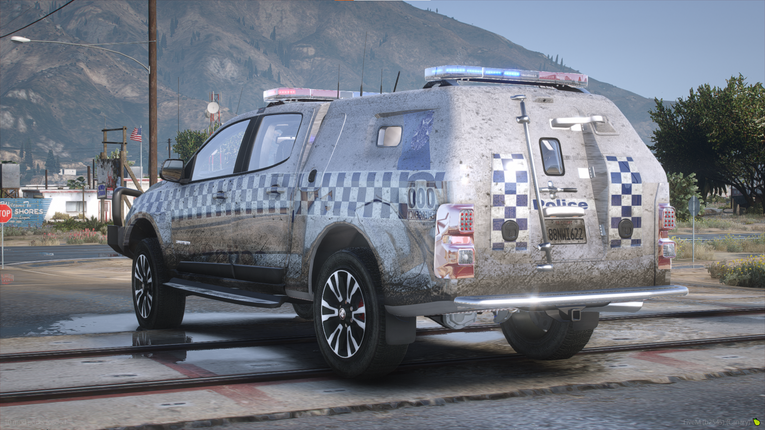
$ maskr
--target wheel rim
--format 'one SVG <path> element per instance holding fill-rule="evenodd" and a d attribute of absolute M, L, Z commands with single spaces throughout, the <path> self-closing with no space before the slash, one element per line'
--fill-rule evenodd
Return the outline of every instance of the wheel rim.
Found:
<path fill-rule="evenodd" d="M 343 358 L 350 358 L 359 350 L 363 342 L 366 329 L 366 318 L 365 299 L 360 285 L 352 274 L 343 270 L 338 270 L 330 275 L 323 287 L 321 301 L 321 315 L 324 339 L 336 356 Z"/>
<path fill-rule="evenodd" d="M 137 311 L 141 318 L 147 319 L 151 313 L 154 295 L 153 286 L 153 278 L 151 268 L 148 259 L 144 254 L 140 254 L 135 261 L 133 273 L 133 281 L 134 301 Z"/>

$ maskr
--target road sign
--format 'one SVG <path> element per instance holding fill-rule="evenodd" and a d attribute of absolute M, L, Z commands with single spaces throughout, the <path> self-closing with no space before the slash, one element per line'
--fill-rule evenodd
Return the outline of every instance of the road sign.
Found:
<path fill-rule="evenodd" d="M 107 198 L 107 189 L 106 184 L 98 184 L 97 187 L 97 198 L 99 199 L 103 199 Z"/>
<path fill-rule="evenodd" d="M 690 214 L 694 217 L 699 214 L 700 206 L 699 200 L 697 196 L 692 196 L 690 200 L 689 199 L 688 207 Z"/>
<path fill-rule="evenodd" d="M 12 217 L 12 211 L 10 207 L 8 205 L 4 204 L 0 204 L 0 223 L 5 223 L 9 221 Z"/>

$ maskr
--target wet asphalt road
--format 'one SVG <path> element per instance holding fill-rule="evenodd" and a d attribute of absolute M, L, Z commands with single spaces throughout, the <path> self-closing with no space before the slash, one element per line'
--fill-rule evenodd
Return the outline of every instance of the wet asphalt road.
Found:
<path fill-rule="evenodd" d="M 50 262 L 66 260 L 106 258 L 125 258 L 115 252 L 112 248 L 107 245 L 62 245 L 58 246 L 21 246 L 5 247 L 4 251 L 5 265 L 12 265 L 31 262 Z"/>

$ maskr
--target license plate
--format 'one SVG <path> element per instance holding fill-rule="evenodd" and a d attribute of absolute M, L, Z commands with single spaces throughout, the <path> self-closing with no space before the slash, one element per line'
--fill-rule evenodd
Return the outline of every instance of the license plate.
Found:
<path fill-rule="evenodd" d="M 549 240 L 551 244 L 583 244 L 587 243 L 586 238 L 586 231 L 583 219 L 552 219 L 546 218 L 545 223 Z"/>

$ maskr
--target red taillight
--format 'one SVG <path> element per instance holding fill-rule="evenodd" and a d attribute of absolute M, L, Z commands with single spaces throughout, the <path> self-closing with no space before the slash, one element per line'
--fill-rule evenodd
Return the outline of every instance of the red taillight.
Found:
<path fill-rule="evenodd" d="M 659 229 L 668 231 L 674 229 L 676 225 L 675 209 L 671 206 L 664 204 L 660 204 L 659 213 Z"/>
<path fill-rule="evenodd" d="M 464 209 L 460 211 L 459 228 L 460 233 L 471 233 L 474 231 L 474 227 L 473 210 L 469 209 Z"/>
<path fill-rule="evenodd" d="M 668 232 L 676 227 L 676 222 L 675 209 L 668 204 L 663 203 L 659 205 L 659 214 L 658 229 L 659 231 L 657 261 L 659 269 L 671 269 L 671 261 L 676 255 L 676 243 L 668 238 Z"/>
<path fill-rule="evenodd" d="M 437 209 L 435 231 L 434 268 L 435 276 L 442 279 L 450 279 L 473 278 L 475 267 L 475 248 L 474 241 L 475 213 L 474 204 L 443 204 Z"/>

